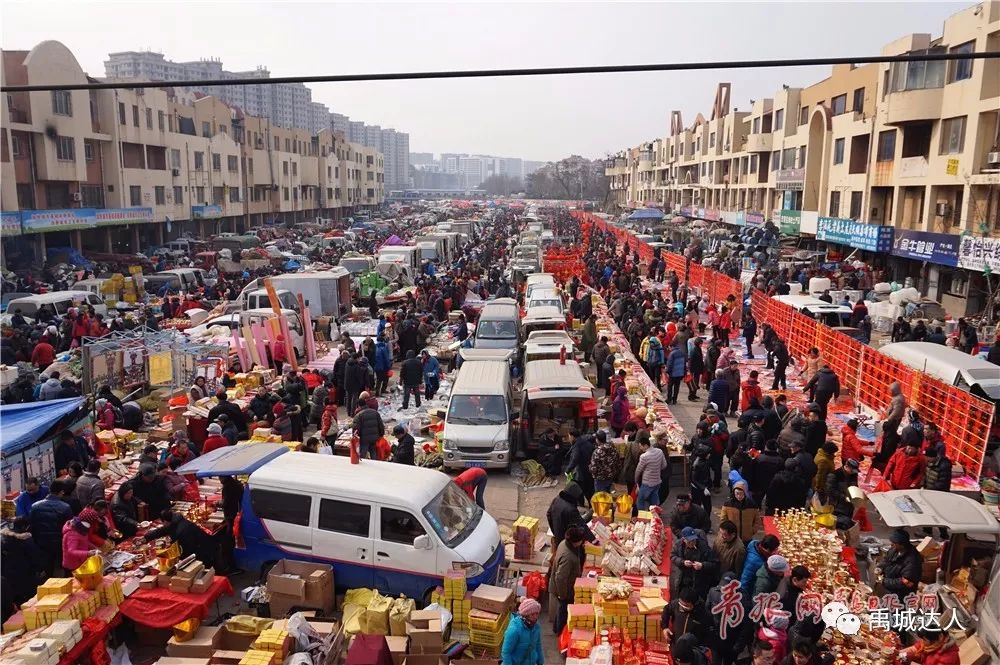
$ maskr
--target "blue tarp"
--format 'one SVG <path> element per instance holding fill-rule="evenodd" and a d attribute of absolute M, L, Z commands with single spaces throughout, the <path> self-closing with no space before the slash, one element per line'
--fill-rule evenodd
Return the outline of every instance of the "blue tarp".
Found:
<path fill-rule="evenodd" d="M 659 220 L 664 218 L 664 213 L 658 209 L 652 208 L 644 208 L 634 211 L 629 217 L 630 220 L 636 220 L 655 219 Z"/>
<path fill-rule="evenodd" d="M 284 265 L 284 269 L 289 270 L 297 270 L 301 268 L 301 264 L 297 261 L 293 260 L 288 260 Z"/>
<path fill-rule="evenodd" d="M 0 450 L 5 455 L 16 453 L 32 445 L 64 417 L 79 408 L 86 401 L 79 397 L 21 404 L 0 405 Z"/>

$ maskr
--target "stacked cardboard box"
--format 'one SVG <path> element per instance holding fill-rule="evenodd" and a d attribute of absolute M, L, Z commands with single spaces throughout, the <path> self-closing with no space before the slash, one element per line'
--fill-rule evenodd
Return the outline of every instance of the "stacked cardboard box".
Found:
<path fill-rule="evenodd" d="M 567 624 L 570 629 L 579 629 L 594 630 L 596 626 L 595 621 L 596 617 L 595 612 L 595 605 L 588 603 L 577 603 L 568 605 L 568 615 Z"/>
<path fill-rule="evenodd" d="M 471 609 L 469 615 L 469 643 L 476 651 L 495 656 L 499 655 L 505 633 L 510 617 L 510 612 L 513 608 L 514 594 L 512 589 L 481 584 L 471 595 Z"/>
<path fill-rule="evenodd" d="M 281 560 L 270 570 L 266 587 L 270 597 L 270 612 L 272 617 L 283 617 L 294 607 L 317 609 L 330 613 L 334 608 L 334 577 L 331 565 L 310 563 L 288 560 Z"/>
<path fill-rule="evenodd" d="M 444 576 L 444 600 L 459 600 L 464 599 L 467 589 L 467 585 L 465 572 L 460 570 L 448 570 Z"/>
<path fill-rule="evenodd" d="M 456 628 L 460 630 L 465 630 L 469 628 L 469 619 L 472 606 L 472 594 L 468 592 L 460 599 L 451 600 L 449 608 L 453 615 L 453 622 Z"/>
<path fill-rule="evenodd" d="M 522 515 L 517 518 L 513 524 L 514 538 L 514 555 L 515 559 L 530 560 L 534 549 L 534 544 L 538 534 L 539 519 Z"/>
<path fill-rule="evenodd" d="M 290 650 L 292 645 L 292 639 L 287 631 L 278 629 L 271 628 L 263 630 L 254 642 L 252 646 L 254 650 L 267 651 L 275 654 L 279 662 L 283 662 Z"/>
<path fill-rule="evenodd" d="M 592 577 L 579 577 L 574 584 L 574 602 L 580 604 L 589 604 L 593 603 L 594 596 L 596 589 L 597 579 Z"/>
<path fill-rule="evenodd" d="M 409 655 L 415 655 L 440 656 L 444 649 L 444 630 L 440 613 L 436 610 L 420 610 L 412 612 L 406 623 L 406 635 L 409 641 Z"/>

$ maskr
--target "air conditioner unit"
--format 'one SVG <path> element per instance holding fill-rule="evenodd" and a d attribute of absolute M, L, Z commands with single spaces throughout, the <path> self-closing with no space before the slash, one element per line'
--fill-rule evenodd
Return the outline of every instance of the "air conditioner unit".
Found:
<path fill-rule="evenodd" d="M 952 211 L 952 205 L 946 202 L 938 202 L 935 209 L 937 216 L 942 217 L 946 217 L 950 216 Z"/>
<path fill-rule="evenodd" d="M 82 201 L 82 194 L 78 192 L 72 194 L 72 199 L 74 202 L 78 202 Z"/>
<path fill-rule="evenodd" d="M 997 151 L 992 151 L 987 154 L 987 164 L 992 167 L 1000 167 L 1000 150 L 995 150 Z"/>
<path fill-rule="evenodd" d="M 173 169 L 172 170 L 172 176 L 175 177 L 179 177 L 180 175 L 180 169 L 175 168 Z"/>

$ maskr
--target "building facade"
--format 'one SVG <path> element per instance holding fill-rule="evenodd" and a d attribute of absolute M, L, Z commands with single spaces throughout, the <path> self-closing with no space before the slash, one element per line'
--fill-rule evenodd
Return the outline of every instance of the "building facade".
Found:
<path fill-rule="evenodd" d="M 162 88 L 59 92 L 10 93 L 0 116 L 0 192 L 5 250 L 45 257 L 47 247 L 73 247 L 82 251 L 133 253 L 186 233 L 206 238 L 222 231 L 241 231 L 266 222 L 299 222 L 321 217 L 340 217 L 381 205 L 385 197 L 382 153 L 347 140 L 328 126 L 316 131 L 278 126 L 267 118 L 253 116 L 216 97 L 167 87 Z M 30 51 L 2 52 L 4 84 L 35 84 L 89 81 L 71 52 L 61 43 L 47 40 Z"/>
<path fill-rule="evenodd" d="M 710 116 L 698 115 L 692 125 L 683 125 L 679 112 L 672 112 L 668 135 L 608 157 L 605 172 L 610 179 L 611 203 L 624 208 L 655 204 L 689 217 L 737 225 L 760 224 L 769 219 L 788 233 L 819 241 L 832 257 L 860 254 L 884 268 L 899 282 L 910 280 L 927 296 L 939 300 L 956 315 L 981 311 L 991 287 L 989 274 L 1000 271 L 1000 62 L 994 59 L 834 66 L 829 77 L 805 88 L 784 87 L 772 96 L 752 101 L 747 112 L 729 108 L 729 84 L 720 84 Z M 882 49 L 884 55 L 931 52 L 963 53 L 1000 50 L 1000 2 L 989 0 L 956 13 L 945 21 L 941 37 L 918 33 L 898 39 Z"/>

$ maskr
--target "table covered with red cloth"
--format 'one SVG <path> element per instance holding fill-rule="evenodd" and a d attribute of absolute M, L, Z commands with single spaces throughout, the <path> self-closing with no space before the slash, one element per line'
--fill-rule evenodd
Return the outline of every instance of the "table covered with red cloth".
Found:
<path fill-rule="evenodd" d="M 104 642 L 112 628 L 118 626 L 121 622 L 121 616 L 115 607 L 102 607 L 95 616 L 86 619 L 81 622 L 82 638 L 76 645 L 62 656 L 59 661 L 59 665 L 77 665 L 81 663 L 88 662 L 94 665 L 103 665 L 110 662 Z"/>
<path fill-rule="evenodd" d="M 178 593 L 163 588 L 139 589 L 122 602 L 119 609 L 124 616 L 139 624 L 153 628 L 169 628 L 178 623 L 191 618 L 204 619 L 208 613 L 208 607 L 221 595 L 230 595 L 235 592 L 227 577 L 219 576 L 214 579 L 210 589 L 203 593 Z"/>

